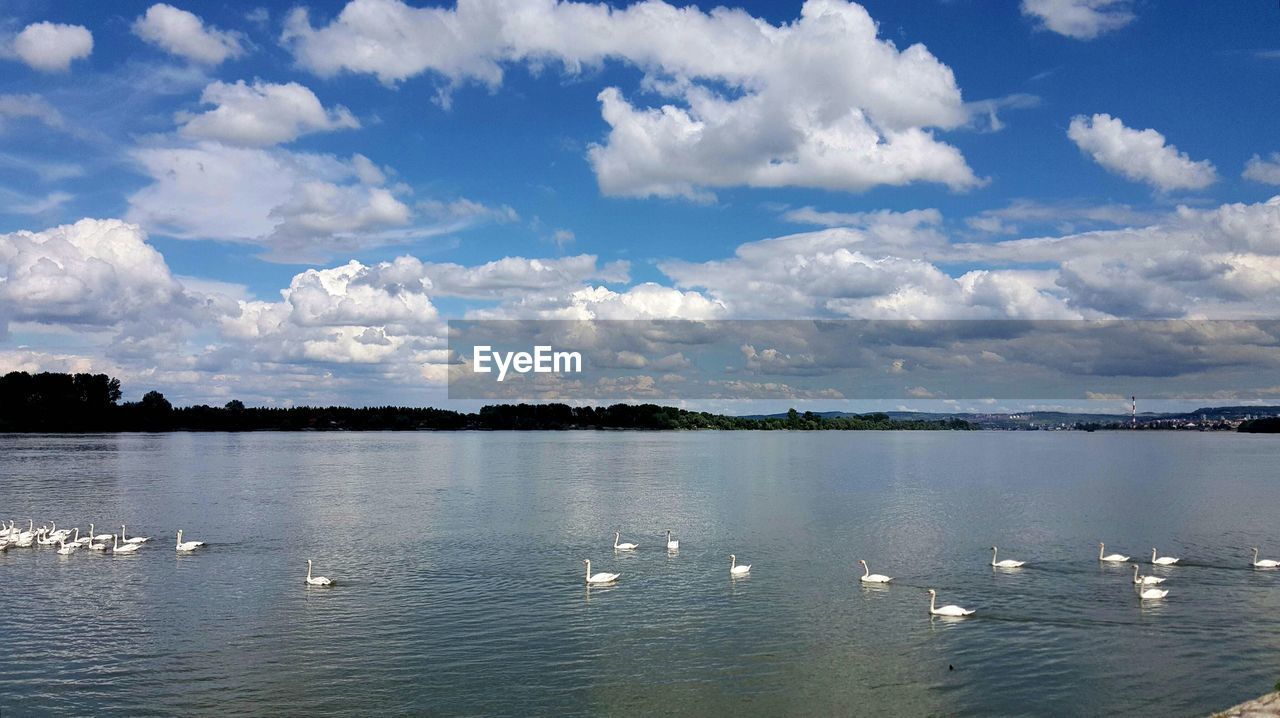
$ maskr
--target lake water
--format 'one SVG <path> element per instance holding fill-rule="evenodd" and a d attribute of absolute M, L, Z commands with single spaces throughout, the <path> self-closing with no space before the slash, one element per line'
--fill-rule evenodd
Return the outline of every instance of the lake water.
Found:
<path fill-rule="evenodd" d="M 367 713 L 454 715 L 994 715 L 1204 714 L 1269 690 L 1280 677 L 1280 572 L 1250 569 L 1249 546 L 1280 558 L 1280 441 L 1273 437 L 1183 433 L 648 433 L 566 432 L 558 433 L 358 433 L 0 436 L 0 517 L 111 530 L 127 522 L 130 534 L 156 537 L 133 557 L 14 548 L 1 555 L 0 714 L 30 714 L 301 715 Z M 1142 571 L 1167 576 L 1168 599 L 1143 604 L 1130 583 L 1131 568 L 1099 565 L 1097 542 L 1146 560 L 1153 545 L 1183 565 Z M 927 589 L 979 613 L 964 620 L 933 619 L 927 614 Z M 585 589 L 581 559 L 623 575 L 614 587 Z M 897 580 L 885 589 L 860 587 L 858 558 Z M 195 555 L 174 555 L 177 528 L 210 546 Z M 992 543 L 1028 568 L 999 572 L 989 567 Z M 307 558 L 337 585 L 325 590 L 303 585 Z M 729 553 L 754 566 L 747 579 L 729 578 Z M 642 546 L 633 554 L 614 554 L 613 530 Z M 682 541 L 677 555 L 664 551 L 666 528 Z"/>

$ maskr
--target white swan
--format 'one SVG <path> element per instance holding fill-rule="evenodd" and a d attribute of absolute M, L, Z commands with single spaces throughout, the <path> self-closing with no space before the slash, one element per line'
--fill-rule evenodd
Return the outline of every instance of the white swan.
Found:
<path fill-rule="evenodd" d="M 122 525 L 121 536 L 121 542 L 129 544 L 143 544 L 151 539 L 148 537 L 135 537 L 125 538 L 126 534 L 124 525 Z"/>
<path fill-rule="evenodd" d="M 584 559 L 583 562 L 586 566 L 585 571 L 585 581 L 587 585 L 594 585 L 611 583 L 617 580 L 621 574 L 615 573 L 600 572 L 593 575 L 591 572 L 591 563 L 589 559 Z"/>
<path fill-rule="evenodd" d="M 1141 599 L 1160 599 L 1168 595 L 1168 590 L 1153 588 L 1148 588 L 1141 591 L 1140 596 Z"/>
<path fill-rule="evenodd" d="M 56 522 L 51 522 L 50 528 L 46 532 L 46 536 L 54 539 L 55 540 L 64 538 L 70 535 L 71 531 L 64 529 L 56 529 Z"/>
<path fill-rule="evenodd" d="M 91 536 L 90 542 L 88 545 L 89 549 L 97 551 L 105 551 L 112 547 L 104 543 L 95 543 L 93 538 Z"/>
<path fill-rule="evenodd" d="M 66 544 L 64 539 L 59 539 L 59 549 L 55 552 L 60 555 L 72 555 L 79 547 L 79 545 L 75 543 L 70 544 Z"/>
<path fill-rule="evenodd" d="M 930 596 L 930 608 L 929 610 L 932 615 L 949 616 L 958 617 L 971 615 L 976 611 L 953 605 L 947 605 L 940 607 L 935 607 L 936 593 L 935 589 L 929 589 L 928 592 Z"/>
<path fill-rule="evenodd" d="M 1151 563 L 1157 565 L 1173 565 L 1178 563 L 1180 559 L 1171 557 L 1157 557 L 1157 552 L 1154 547 L 1152 550 L 1152 556 Z"/>
<path fill-rule="evenodd" d="M 670 551 L 678 550 L 679 546 L 679 541 L 671 539 L 672 533 L 669 529 L 666 533 L 667 538 L 666 545 L 667 549 Z"/>
<path fill-rule="evenodd" d="M 1156 585 L 1165 581 L 1167 579 L 1153 576 L 1138 576 L 1139 567 L 1136 563 L 1133 567 L 1134 571 L 1133 583 L 1139 585 Z"/>
<path fill-rule="evenodd" d="M 1258 568 L 1273 568 L 1280 567 L 1280 561 L 1266 559 L 1262 560 L 1258 560 L 1259 550 L 1257 547 L 1251 549 L 1253 556 L 1252 566 Z"/>
<path fill-rule="evenodd" d="M 1103 543 L 1099 543 L 1099 560 L 1105 562 L 1110 562 L 1117 563 L 1129 561 L 1130 557 L 1128 556 L 1117 554 L 1103 555 L 1105 546 Z"/>
<path fill-rule="evenodd" d="M 620 539 L 620 532 L 615 532 L 615 537 L 614 550 L 634 550 L 638 548 L 638 544 L 634 543 L 619 543 Z"/>
<path fill-rule="evenodd" d="M 100 541 L 104 542 L 112 538 L 113 534 L 101 534 L 93 535 L 93 529 L 94 525 L 91 523 L 91 531 L 90 529 L 91 538 L 96 541 Z"/>
<path fill-rule="evenodd" d="M 307 575 L 305 580 L 308 585 L 319 586 L 330 586 L 332 583 L 330 579 L 322 576 L 312 577 L 312 560 L 308 559 L 307 561 L 308 567 Z"/>
<path fill-rule="evenodd" d="M 730 555 L 731 561 L 731 567 L 730 572 L 731 576 L 742 576 L 748 574 L 751 568 L 751 565 L 736 565 L 736 555 Z"/>
<path fill-rule="evenodd" d="M 893 580 L 891 577 L 879 574 L 870 574 L 869 567 L 865 560 L 859 560 L 859 562 L 864 568 L 864 575 L 860 577 L 860 581 L 867 583 L 879 583 L 883 584 L 888 583 Z"/>
<path fill-rule="evenodd" d="M 201 541 L 191 541 L 183 542 L 182 537 L 184 532 L 180 529 L 177 530 L 176 549 L 179 552 L 190 552 L 205 545 L 205 542 Z"/>
<path fill-rule="evenodd" d="M 998 552 L 997 546 L 992 546 L 993 556 L 991 564 L 993 567 L 1002 568 L 1017 568 L 1023 566 L 1026 562 L 1008 559 L 1000 561 L 996 560 Z"/>
<path fill-rule="evenodd" d="M 51 546 L 56 545 L 62 540 L 62 536 L 56 536 L 52 535 L 47 532 L 42 533 L 38 532 L 40 535 L 36 542 L 39 546 Z"/>
<path fill-rule="evenodd" d="M 118 537 L 113 536 L 112 554 L 130 554 L 135 552 L 140 548 L 140 544 L 120 544 L 118 541 Z"/>

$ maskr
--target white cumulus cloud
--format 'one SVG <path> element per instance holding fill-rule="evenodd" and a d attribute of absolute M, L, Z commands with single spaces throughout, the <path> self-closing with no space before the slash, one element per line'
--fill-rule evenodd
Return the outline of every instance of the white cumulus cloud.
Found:
<path fill-rule="evenodd" d="M 179 9 L 167 4 L 159 3 L 150 7 L 143 16 L 137 17 L 132 27 L 134 33 L 145 41 L 162 49 L 167 52 L 201 64 L 216 65 L 230 58 L 238 57 L 245 52 L 238 33 L 219 30 L 211 26 L 206 27 L 201 19 L 191 12 Z"/>
<path fill-rule="evenodd" d="M 1217 181 L 1216 169 L 1209 160 L 1194 161 L 1167 142 L 1165 136 L 1153 129 L 1136 130 L 1125 126 L 1121 120 L 1106 114 L 1096 114 L 1091 117 L 1075 116 L 1068 127 L 1068 137 L 1080 148 L 1106 169 L 1127 179 L 1146 183 L 1161 191 L 1201 189 Z"/>
<path fill-rule="evenodd" d="M 324 154 L 296 153 L 278 149 L 241 148 L 203 141 L 191 147 L 153 147 L 134 150 L 133 157 L 154 182 L 130 196 L 129 220 L 178 238 L 226 240 L 262 244 L 273 257 L 292 259 L 327 256 L 333 252 L 378 243 L 393 243 L 398 240 L 387 232 L 407 226 L 411 219 L 411 210 L 384 185 L 364 181 L 360 176 L 370 177 L 365 162 Z"/>
<path fill-rule="evenodd" d="M 0 235 L 0 306 L 12 320 L 73 325 L 110 325 L 166 310 L 178 311 L 193 300 L 186 296 L 181 285 L 173 279 L 162 256 L 145 242 L 145 236 L 137 226 L 113 219 L 84 219 L 78 222 L 37 232 L 23 231 Z"/>
<path fill-rule="evenodd" d="M 604 193 L 623 196 L 677 196 L 703 201 L 714 188 L 744 185 L 758 187 L 804 186 L 846 191 L 930 181 L 961 191 L 982 184 L 956 148 L 934 137 L 934 131 L 963 127 L 970 117 L 950 69 L 919 44 L 902 49 L 879 37 L 877 24 L 860 5 L 840 0 L 808 0 L 794 22 L 774 26 L 741 10 L 680 8 L 655 0 L 615 9 L 603 4 L 510 0 L 459 0 L 454 8 L 414 8 L 396 0 L 351 0 L 330 24 L 316 28 L 303 8 L 289 14 L 282 37 L 300 65 L 325 77 L 344 71 L 372 74 L 388 85 L 430 71 L 452 86 L 469 81 L 499 87 L 506 63 L 559 64 L 570 72 L 616 60 L 644 71 L 643 88 L 669 100 L 656 107 L 635 106 L 617 87 L 604 88 L 599 97 L 609 136 L 589 149 L 589 158 Z"/>
<path fill-rule="evenodd" d="M 201 96 L 201 104 L 216 106 L 201 114 L 182 113 L 178 114 L 179 134 L 196 139 L 210 139 L 233 145 L 250 146 L 265 146 L 289 142 L 305 134 L 343 129 L 357 129 L 361 125 L 345 106 L 326 109 L 310 89 L 295 82 L 278 84 L 256 81 L 250 85 L 241 80 L 233 84 L 214 82 L 206 87 Z"/>
<path fill-rule="evenodd" d="M 1242 175 L 1243 177 L 1257 182 L 1274 185 L 1280 185 L 1280 152 L 1273 152 L 1265 159 L 1255 154 L 1247 163 Z"/>
<path fill-rule="evenodd" d="M 73 60 L 86 58 L 92 53 L 93 39 L 91 32 L 83 26 L 45 22 L 38 22 L 27 26 L 13 38 L 10 49 L 12 53 L 32 68 L 44 72 L 67 72 Z"/>
<path fill-rule="evenodd" d="M 1021 6 L 1022 15 L 1035 19 L 1043 29 L 1078 40 L 1091 40 L 1101 35 L 1124 27 L 1134 20 L 1130 0 L 1023 0 Z"/>

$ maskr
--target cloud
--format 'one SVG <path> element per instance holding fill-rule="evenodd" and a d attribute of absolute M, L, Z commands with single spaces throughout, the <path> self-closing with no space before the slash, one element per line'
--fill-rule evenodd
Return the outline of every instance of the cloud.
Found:
<path fill-rule="evenodd" d="M 1126 127 L 1121 120 L 1106 114 L 1096 114 L 1091 117 L 1077 116 L 1073 118 L 1068 129 L 1068 137 L 1106 169 L 1127 179 L 1147 183 L 1161 191 L 1204 188 L 1217 180 L 1216 168 L 1208 161 L 1193 161 L 1171 144 L 1167 144 L 1165 137 L 1154 129 L 1137 130 Z"/>
<path fill-rule="evenodd" d="M 57 209 L 74 197 L 70 193 L 58 191 L 53 191 L 42 197 L 31 197 L 23 195 L 18 196 L 12 201 L 5 205 L 5 211 L 16 214 L 33 215 L 45 214 Z M 7 191 L 0 189 L 0 193 L 6 193 Z"/>
<path fill-rule="evenodd" d="M 1128 205 L 1120 204 L 1095 205 L 1067 202 L 1048 203 L 1029 199 L 1015 199 L 1003 208 L 986 210 L 965 219 L 967 225 L 978 231 L 991 234 L 1015 234 L 1022 231 L 1024 226 L 1052 225 L 1060 233 L 1071 233 L 1082 227 L 1140 225 L 1156 221 L 1156 215 L 1136 210 Z"/>
<path fill-rule="evenodd" d="M 75 354 L 87 365 L 110 367 L 127 379 L 204 401 L 232 392 L 263 401 L 284 396 L 319 402 L 407 402 L 443 379 L 448 356 L 441 304 L 447 298 L 463 299 L 467 319 L 692 319 L 687 327 L 639 332 L 629 325 L 577 337 L 584 350 L 609 351 L 610 365 L 692 374 L 707 319 L 959 319 L 1274 318 L 1280 311 L 1280 205 L 1279 197 L 1260 203 L 1177 209 L 1139 225 L 1036 238 L 977 242 L 948 241 L 937 211 L 838 213 L 803 208 L 802 216 L 843 225 L 740 244 L 731 255 L 703 262 L 660 262 L 664 281 L 632 283 L 628 265 L 588 255 L 553 258 L 513 257 L 477 264 L 426 262 L 411 255 L 370 263 L 352 261 L 296 273 L 274 300 L 255 299 L 241 286 L 175 277 L 138 227 L 119 220 L 89 220 L 41 231 L 0 234 L 0 335 L 18 325 L 23 336 L 75 336 L 77 350 L 65 356 L 0 356 L 0 361 L 47 361 L 61 367 Z M 914 321 L 869 325 L 859 336 L 875 352 L 849 352 L 848 341 L 815 322 L 801 345 L 788 332 L 800 323 L 766 321 L 727 347 L 743 373 L 797 377 L 790 390 L 819 391 L 806 380 L 846 368 L 893 395 L 922 386 L 931 394 L 963 395 L 962 387 L 935 378 L 946 367 L 999 365 L 1014 385 L 1026 366 L 1048 367 L 1075 375 L 1170 376 L 1275 360 L 1268 332 L 1181 321 L 1159 336 L 1118 327 L 1071 346 L 1000 334 L 1003 323 L 940 323 L 907 346 L 894 341 L 894 327 L 919 327 Z M 698 390 L 728 397 L 731 391 L 783 391 L 782 385 L 737 386 L 731 381 Z M 1115 391 L 1114 386 L 1091 382 L 1090 391 Z M 334 160 L 352 177 L 356 163 Z M 1033 205 L 1018 210 L 1036 216 L 1045 209 Z M 953 343 L 981 339 L 964 352 Z"/>
<path fill-rule="evenodd" d="M 39 22 L 27 26 L 15 36 L 9 49 L 20 59 L 31 68 L 44 72 L 67 72 L 73 60 L 86 58 L 91 54 L 93 46 L 93 36 L 84 26 Z"/>
<path fill-rule="evenodd" d="M 203 141 L 192 147 L 157 147 L 136 149 L 132 155 L 153 183 L 130 196 L 129 220 L 166 234 L 183 239 L 216 239 L 259 244 L 269 249 L 269 256 L 278 259 L 307 259 L 364 246 L 393 243 L 421 233 L 398 236 L 392 231 L 411 225 L 411 210 L 384 185 L 362 181 L 370 177 L 365 162 L 322 154 L 296 153 L 278 149 L 237 148 Z"/>
<path fill-rule="evenodd" d="M 475 81 L 494 89 L 502 83 L 504 63 L 559 64 L 569 72 L 615 60 L 643 71 L 642 88 L 669 101 L 656 107 L 637 107 L 614 86 L 599 93 L 602 115 L 611 128 L 604 141 L 590 146 L 588 156 L 603 193 L 617 196 L 664 196 L 706 201 L 714 188 L 802 186 L 856 192 L 880 185 L 936 182 L 960 191 L 982 185 L 956 148 L 935 138 L 933 131 L 962 127 L 970 117 L 950 69 L 918 44 L 899 50 L 891 41 L 879 39 L 877 25 L 861 6 L 839 0 L 809 0 L 796 21 L 776 26 L 739 10 L 679 8 L 657 0 L 615 10 L 606 4 L 461 0 L 452 8 L 413 8 L 397 0 L 351 0 L 328 26 L 314 27 L 305 9 L 295 9 L 286 20 L 282 39 L 299 65 L 325 77 L 345 71 L 371 74 L 389 85 L 430 71 L 445 81 L 444 96 L 456 85 Z"/>
<path fill-rule="evenodd" d="M 671 259 L 657 266 L 681 288 L 702 290 L 731 309 L 734 316 L 753 318 L 791 317 L 914 318 L 1068 318 L 1076 316 L 1056 294 L 1053 273 L 1031 270 L 973 270 L 956 277 L 917 256 L 926 253 L 948 254 L 946 238 L 930 225 L 939 219 L 934 210 L 913 215 L 893 213 L 862 228 L 841 227 L 740 244 L 733 257 L 697 263 Z M 924 228 L 900 224 L 906 220 L 929 220 Z"/>
<path fill-rule="evenodd" d="M 426 215 L 438 221 L 460 222 L 485 221 L 504 223 L 517 221 L 520 215 L 508 205 L 491 206 L 471 200 L 461 198 L 450 201 L 431 199 L 421 200 L 415 206 Z"/>
<path fill-rule="evenodd" d="M 1038 107 L 1041 103 L 1041 98 L 1036 95 L 1021 93 L 1017 93 L 998 98 L 967 102 L 966 107 L 971 115 L 971 124 L 976 127 L 989 132 L 998 132 L 1004 129 L 1005 125 L 999 118 L 999 111 L 1006 108 L 1017 109 L 1026 109 Z"/>
<path fill-rule="evenodd" d="M 465 315 L 470 319 L 501 319 L 524 318 L 572 320 L 673 319 L 713 319 L 728 316 L 725 304 L 695 291 L 684 291 L 647 281 L 619 292 L 602 286 L 589 286 L 572 290 L 565 289 L 539 292 L 530 292 L 514 297 L 496 308 L 471 310 Z"/>
<path fill-rule="evenodd" d="M 1125 27 L 1136 18 L 1130 9 L 1130 0 L 1023 0 L 1021 7 L 1022 14 L 1038 21 L 1039 27 L 1063 36 L 1079 40 L 1091 40 L 1103 34 Z"/>
<path fill-rule="evenodd" d="M 205 65 L 217 65 L 228 59 L 241 56 L 244 52 L 240 33 L 221 31 L 211 26 L 207 28 L 201 19 L 193 13 L 160 3 L 151 6 L 144 15 L 136 19 L 131 28 L 135 35 L 171 54 Z"/>
<path fill-rule="evenodd" d="M 575 233 L 571 230 L 563 228 L 559 228 L 554 230 L 549 240 L 558 248 L 563 251 L 569 245 L 573 243 L 576 239 Z"/>
<path fill-rule="evenodd" d="M 214 82 L 206 87 L 201 96 L 201 104 L 216 106 L 211 110 L 200 114 L 178 113 L 179 135 L 196 139 L 210 139 L 233 145 L 253 147 L 273 145 L 292 141 L 302 135 L 317 132 L 359 128 L 360 124 L 345 106 L 325 109 L 311 90 L 297 83 L 277 84 L 256 81 L 250 86 L 242 80 L 232 84 Z"/>
<path fill-rule="evenodd" d="M 145 236 L 138 227 L 118 220 L 84 220 L 38 232 L 23 231 L 0 235 L 0 311 L 12 320 L 77 326 L 82 325 L 106 327 L 151 315 L 157 311 L 180 310 L 196 303 L 171 276 L 163 257 L 145 242 Z"/>
<path fill-rule="evenodd" d="M 1255 154 L 1247 163 L 1242 175 L 1243 177 L 1257 182 L 1274 185 L 1280 185 L 1280 152 L 1275 152 L 1265 159 Z"/>
<path fill-rule="evenodd" d="M 449 263 L 423 265 L 423 273 L 432 288 L 440 293 L 452 296 L 474 298 L 518 297 L 549 290 L 577 289 L 589 281 L 624 282 L 629 280 L 627 262 L 613 262 L 598 267 L 596 255 L 586 254 L 555 259 L 528 259 L 521 257 L 508 257 L 472 267 Z"/>
<path fill-rule="evenodd" d="M 30 94 L 26 95 L 6 94 L 0 94 L 0 130 L 3 130 L 3 121 L 11 119 L 34 119 L 51 128 L 61 128 L 65 126 L 65 121 L 61 114 L 40 95 Z"/>

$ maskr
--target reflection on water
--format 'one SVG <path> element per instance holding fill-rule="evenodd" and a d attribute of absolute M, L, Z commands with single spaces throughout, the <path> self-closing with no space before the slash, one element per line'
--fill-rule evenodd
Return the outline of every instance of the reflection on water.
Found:
<path fill-rule="evenodd" d="M 312 715 L 345 713 L 530 714 L 1022 714 L 1205 713 L 1267 690 L 1280 672 L 1280 572 L 1251 569 L 1251 546 L 1280 555 L 1280 481 L 1274 476 L 1280 445 L 1264 436 L 1160 434 L 584 433 L 333 434 L 193 434 L 68 437 L 0 436 L 0 517 L 106 527 L 123 524 L 154 539 L 131 558 L 83 550 L 67 558 L 37 547 L 0 553 L 0 576 L 8 607 L 0 615 L 6 661 L 0 676 L 0 712 L 54 714 Z M 1141 558 L 1152 544 L 1183 562 L 1141 572 L 1168 578 L 1166 599 L 1140 600 L 1129 565 L 1097 562 L 1097 543 Z M 977 614 L 955 620 L 928 615 L 928 590 Z M 622 573 L 613 585 L 585 587 L 583 557 L 593 557 L 592 570 Z M 1028 565 L 1017 570 L 990 567 L 992 543 Z M 889 585 L 862 584 L 860 557 L 895 580 Z M 186 556 L 172 549 L 177 529 L 209 546 Z M 328 589 L 305 585 L 306 559 L 336 584 Z M 754 566 L 745 577 L 727 575 L 730 551 Z M 641 545 L 637 551 L 612 551 L 613 532 Z M 664 549 L 667 529 L 682 541 L 678 552 Z"/>

